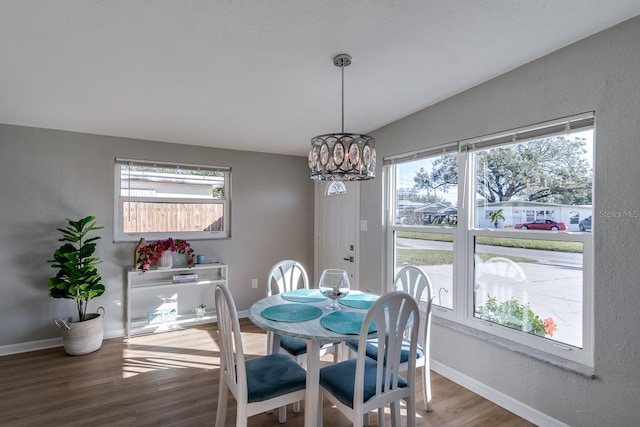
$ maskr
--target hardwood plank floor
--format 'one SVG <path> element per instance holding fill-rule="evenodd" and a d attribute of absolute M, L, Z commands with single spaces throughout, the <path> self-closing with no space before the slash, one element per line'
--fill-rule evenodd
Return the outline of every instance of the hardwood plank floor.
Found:
<path fill-rule="evenodd" d="M 0 357 L 0 426 L 84 426 L 88 424 L 99 426 L 213 426 L 217 407 L 219 357 L 217 330 L 214 323 L 166 333 L 133 337 L 129 345 L 122 339 L 106 339 L 100 351 L 84 356 L 67 356 L 62 348 L 58 348 Z M 432 372 L 434 411 L 427 414 L 418 401 L 418 426 L 457 427 L 461 426 L 522 427 L 534 425 Z M 247 319 L 241 319 L 246 357 L 265 354 L 266 334 Z M 325 400 L 324 417 L 326 427 L 345 427 L 351 424 Z M 271 414 L 261 414 L 250 418 L 248 426 L 263 427 L 280 426 L 276 411 Z M 303 411 L 295 415 L 289 406 L 287 417 L 287 426 L 303 426 Z M 235 401 L 231 397 L 227 415 L 227 426 L 235 425 Z M 372 424 L 376 425 L 375 417 L 371 417 Z"/>

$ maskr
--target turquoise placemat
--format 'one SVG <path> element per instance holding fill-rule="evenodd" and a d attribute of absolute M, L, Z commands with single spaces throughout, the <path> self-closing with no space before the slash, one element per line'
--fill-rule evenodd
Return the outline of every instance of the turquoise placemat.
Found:
<path fill-rule="evenodd" d="M 363 313 L 336 311 L 325 316 L 320 319 L 320 324 L 327 329 L 337 333 L 355 335 L 359 335 L 363 319 L 364 321 L 365 314 Z M 369 323 L 368 334 L 376 331 L 373 323 Z"/>
<path fill-rule="evenodd" d="M 294 302 L 306 303 L 307 302 L 317 302 L 322 301 L 328 299 L 322 295 L 318 289 L 308 289 L 304 288 L 285 292 L 280 294 L 283 299 Z"/>
<path fill-rule="evenodd" d="M 321 316 L 322 314 L 322 309 L 318 307 L 302 304 L 282 304 L 269 307 L 265 309 L 260 313 L 262 317 L 271 320 L 285 322 L 302 322 L 311 320 Z"/>
<path fill-rule="evenodd" d="M 364 293 L 360 293 L 354 294 L 352 293 L 337 301 L 341 304 L 352 308 L 361 309 L 369 309 L 373 304 L 380 296 L 372 294 Z"/>

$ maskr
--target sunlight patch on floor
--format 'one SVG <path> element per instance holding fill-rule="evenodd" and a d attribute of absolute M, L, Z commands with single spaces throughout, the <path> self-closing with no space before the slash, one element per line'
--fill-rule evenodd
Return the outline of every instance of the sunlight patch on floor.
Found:
<path fill-rule="evenodd" d="M 154 334 L 132 337 L 127 346 L 123 351 L 122 378 L 128 378 L 147 373 L 175 369 L 200 369 L 204 371 L 219 368 L 219 348 L 210 328 L 189 328 L 170 332 L 160 335 Z"/>

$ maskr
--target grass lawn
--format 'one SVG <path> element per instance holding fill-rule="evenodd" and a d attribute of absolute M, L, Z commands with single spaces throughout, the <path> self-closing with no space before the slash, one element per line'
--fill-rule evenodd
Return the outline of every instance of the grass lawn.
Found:
<path fill-rule="evenodd" d="M 453 262 L 453 252 L 445 250 L 412 249 L 398 248 L 396 252 L 397 260 L 397 265 L 400 266 L 404 264 L 426 266 L 452 264 Z M 515 262 L 524 263 L 534 263 L 538 262 L 537 260 L 523 257 L 499 255 L 487 253 L 477 254 L 484 260 L 498 256 L 509 259 Z"/>
<path fill-rule="evenodd" d="M 485 237 L 480 236 L 476 237 L 476 244 L 506 247 L 520 248 L 562 252 L 579 253 L 583 253 L 583 245 L 579 242 L 570 242 L 526 239 L 507 238 L 497 237 Z M 398 237 L 425 240 L 449 242 L 453 242 L 453 235 L 448 234 L 413 232 L 397 232 Z"/>

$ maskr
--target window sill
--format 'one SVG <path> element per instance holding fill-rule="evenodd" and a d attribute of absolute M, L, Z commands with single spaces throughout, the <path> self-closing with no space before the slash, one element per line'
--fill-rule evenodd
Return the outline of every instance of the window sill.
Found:
<path fill-rule="evenodd" d="M 573 362 L 532 348 L 473 328 L 433 315 L 432 320 L 433 323 L 468 335 L 510 350 L 549 364 L 556 367 L 579 374 L 591 379 L 595 379 L 595 369 L 591 367 Z"/>

